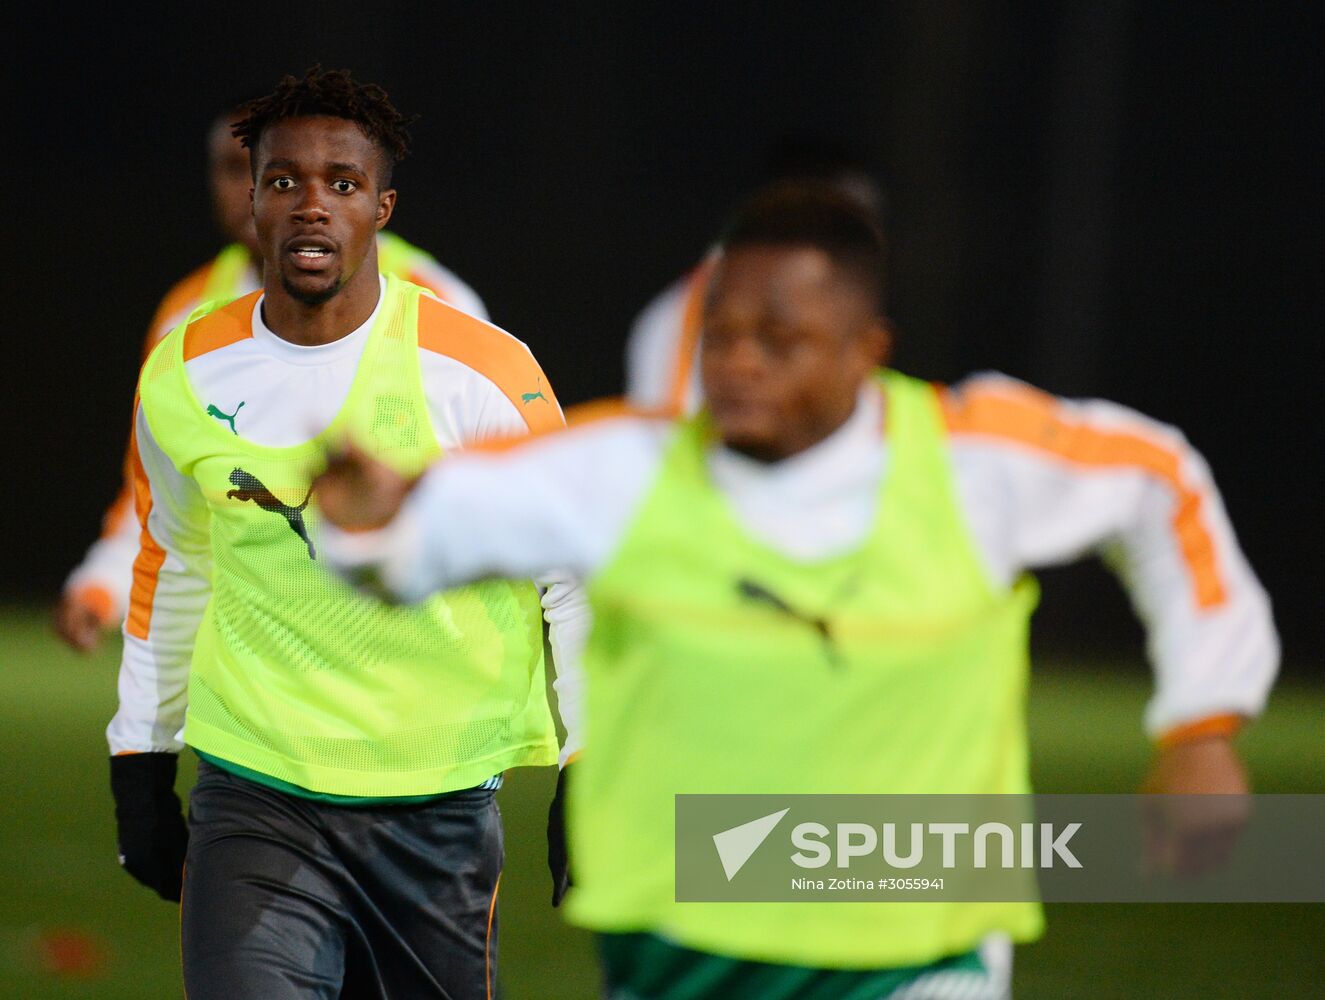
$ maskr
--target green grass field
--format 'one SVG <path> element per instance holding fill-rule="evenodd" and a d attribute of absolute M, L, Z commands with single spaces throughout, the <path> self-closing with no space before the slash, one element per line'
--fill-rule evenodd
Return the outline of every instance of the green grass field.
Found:
<path fill-rule="evenodd" d="M 0 883 L 0 997 L 28 1000 L 180 998 L 177 908 L 159 901 L 117 869 L 103 730 L 114 708 L 118 643 L 89 659 L 64 651 L 46 629 L 44 614 L 0 608 L 0 745 L 4 752 Z M 1078 905 L 1049 906 L 1049 931 L 1043 941 L 1017 951 L 1017 998 L 1325 998 L 1325 906 L 1249 905 Z M 1036 785 L 1040 791 L 1130 792 L 1143 772 L 1147 754 L 1139 722 L 1148 682 L 1135 665 L 1111 671 L 1096 663 L 1090 667 L 1037 667 L 1032 700 L 1032 745 Z M 592 939 L 565 925 L 547 903 L 549 887 L 543 863 L 545 810 L 554 776 L 546 770 L 511 774 L 500 799 L 507 826 L 507 867 L 503 877 L 500 948 L 505 1000 L 585 1000 L 598 996 Z M 1282 684 L 1262 721 L 1242 739 L 1258 791 L 1325 793 L 1325 688 Z"/>

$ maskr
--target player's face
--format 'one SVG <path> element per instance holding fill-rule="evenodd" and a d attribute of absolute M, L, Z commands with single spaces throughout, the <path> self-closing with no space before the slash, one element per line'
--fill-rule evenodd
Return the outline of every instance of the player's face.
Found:
<path fill-rule="evenodd" d="M 839 274 L 825 252 L 806 247 L 750 246 L 726 253 L 714 273 L 706 307 L 701 352 L 701 372 L 707 404 L 720 436 L 729 447 L 768 462 L 794 455 L 823 439 L 845 421 L 854 408 L 861 383 L 883 357 L 887 336 L 865 292 Z"/>
<path fill-rule="evenodd" d="M 230 120 L 236 116 L 227 114 L 214 122 L 208 136 L 209 182 L 217 225 L 229 241 L 242 243 L 255 258 L 259 255 L 250 198 L 252 183 L 249 153 L 230 132 Z"/>
<path fill-rule="evenodd" d="M 290 296 L 308 305 L 317 305 L 332 298 L 361 272 L 375 280 L 376 262 L 375 235 L 390 219 L 396 196 L 395 190 L 378 190 L 382 154 L 353 121 L 327 116 L 312 116 L 284 120 L 263 130 L 257 149 L 257 172 L 253 193 L 253 212 L 269 290 L 275 277 Z"/>

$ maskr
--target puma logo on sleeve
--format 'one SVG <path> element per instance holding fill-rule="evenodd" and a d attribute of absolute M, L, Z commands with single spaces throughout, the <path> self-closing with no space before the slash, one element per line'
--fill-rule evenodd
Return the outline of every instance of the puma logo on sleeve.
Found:
<path fill-rule="evenodd" d="M 233 434 L 237 434 L 235 426 L 235 420 L 240 409 L 246 404 L 241 400 L 233 414 L 226 414 L 222 411 L 214 404 L 209 404 L 205 410 L 208 415 L 217 419 L 228 423 Z"/>
<path fill-rule="evenodd" d="M 292 507 L 279 500 L 258 478 L 237 466 L 229 475 L 229 480 L 236 488 L 226 492 L 227 499 L 236 499 L 242 502 L 252 500 L 263 510 L 283 516 L 293 531 L 306 543 L 310 559 L 316 559 L 314 544 L 308 534 L 303 518 L 303 512 L 308 505 L 313 487 L 311 483 L 303 502 L 298 507 Z"/>
<path fill-rule="evenodd" d="M 540 387 L 542 379 L 539 377 L 536 383 L 536 392 L 526 392 L 521 394 L 522 405 L 527 405 L 533 401 L 541 399 L 545 403 L 549 402 Z"/>

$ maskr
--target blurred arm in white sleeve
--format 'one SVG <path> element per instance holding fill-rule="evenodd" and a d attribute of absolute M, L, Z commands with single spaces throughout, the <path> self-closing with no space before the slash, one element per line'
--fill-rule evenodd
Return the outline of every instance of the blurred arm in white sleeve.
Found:
<path fill-rule="evenodd" d="M 1022 570 L 1068 562 L 1091 550 L 1099 553 L 1119 576 L 1144 626 L 1157 685 L 1144 717 L 1147 732 L 1160 742 L 1188 731 L 1230 734 L 1241 720 L 1261 713 L 1279 665 L 1279 645 L 1267 596 L 1240 549 L 1206 463 L 1178 431 L 1111 402 L 1061 400 L 1001 375 L 983 375 L 968 379 L 944 397 L 960 495 L 994 580 L 1006 583 Z"/>

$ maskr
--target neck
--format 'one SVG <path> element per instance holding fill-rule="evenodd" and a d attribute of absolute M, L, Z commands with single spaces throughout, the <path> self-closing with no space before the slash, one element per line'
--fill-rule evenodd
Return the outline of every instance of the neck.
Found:
<path fill-rule="evenodd" d="M 337 341 L 362 326 L 372 314 L 378 302 L 380 287 L 375 255 L 370 255 L 347 283 L 330 298 L 320 303 L 310 304 L 293 297 L 285 288 L 277 274 L 266 274 L 264 279 L 263 320 L 271 331 L 283 340 L 301 346 L 319 346 Z"/>
<path fill-rule="evenodd" d="M 814 425 L 799 428 L 779 441 L 751 442 L 724 442 L 724 446 L 731 451 L 764 464 L 772 464 L 792 458 L 812 449 L 834 435 L 846 425 L 855 413 L 858 402 L 858 396 L 849 407 L 834 413 Z"/>

